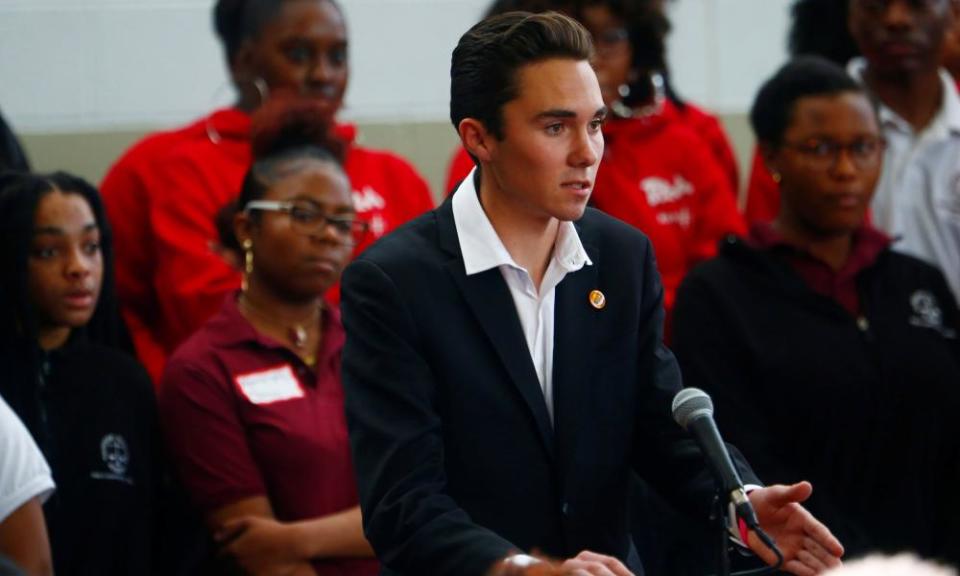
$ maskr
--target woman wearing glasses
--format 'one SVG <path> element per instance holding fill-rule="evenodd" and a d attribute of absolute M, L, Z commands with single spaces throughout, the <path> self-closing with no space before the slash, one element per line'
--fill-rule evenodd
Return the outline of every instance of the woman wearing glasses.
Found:
<path fill-rule="evenodd" d="M 161 413 L 170 448 L 183 481 L 206 522 L 222 556 L 236 562 L 246 573 L 312 575 L 376 574 L 378 567 L 363 536 L 345 420 L 340 375 L 340 352 L 345 338 L 338 310 L 321 299 L 325 291 L 337 283 L 354 247 L 363 240 L 368 225 L 358 220 L 342 161 L 342 146 L 326 136 L 327 128 L 310 103 L 288 108 L 261 111 L 261 130 L 254 136 L 254 162 L 244 178 L 234 230 L 243 252 L 243 288 L 225 300 L 219 312 L 173 354 L 167 366 L 160 390 Z"/>
<path fill-rule="evenodd" d="M 788 62 L 759 92 L 750 115 L 763 158 L 780 185 L 781 204 L 773 223 L 755 225 L 747 237 L 728 241 L 717 258 L 692 271 L 679 289 L 674 320 L 674 346 L 687 385 L 707 389 L 716 404 L 716 417 L 726 439 L 738 446 L 764 481 L 780 483 L 806 478 L 816 487 L 808 506 L 844 544 L 848 558 L 869 551 L 913 550 L 924 556 L 960 561 L 958 542 L 960 465 L 960 315 L 942 274 L 928 264 L 890 250 L 891 239 L 870 227 L 864 217 L 881 170 L 883 143 L 876 112 L 865 92 L 837 66 L 823 59 L 808 57 Z"/>

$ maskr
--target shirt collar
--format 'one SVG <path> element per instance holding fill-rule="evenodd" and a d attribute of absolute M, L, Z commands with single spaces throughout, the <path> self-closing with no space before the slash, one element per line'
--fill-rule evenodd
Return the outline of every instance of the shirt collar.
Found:
<path fill-rule="evenodd" d="M 870 267 L 888 247 L 891 243 L 890 237 L 868 224 L 864 224 L 854 232 L 849 257 L 841 270 L 836 273 L 854 277 L 861 271 Z M 811 254 L 805 246 L 789 241 L 776 231 L 771 222 L 757 222 L 751 227 L 747 241 L 755 248 L 762 250 L 773 250 L 780 249 L 810 261 L 815 261 L 828 268 L 827 264 Z"/>
<path fill-rule="evenodd" d="M 928 128 L 942 127 L 955 134 L 960 134 L 960 97 L 956 83 L 947 71 L 941 68 L 938 73 L 943 87 L 943 100 L 940 109 Z M 892 125 L 905 132 L 913 132 L 912 127 L 894 111 L 878 100 L 879 116 L 881 123 L 885 125 Z M 867 65 L 866 59 L 862 57 L 853 58 L 848 64 L 847 72 L 855 81 L 865 86 L 863 79 Z"/>
<path fill-rule="evenodd" d="M 522 270 L 509 253 L 490 222 L 480 202 L 475 183 L 477 168 L 474 168 L 455 191 L 452 200 L 452 209 L 455 226 L 467 276 L 502 266 L 507 266 Z M 553 260 L 562 268 L 568 272 L 572 272 L 592 263 L 584 248 L 573 223 L 568 221 L 561 221 L 553 252 Z"/>

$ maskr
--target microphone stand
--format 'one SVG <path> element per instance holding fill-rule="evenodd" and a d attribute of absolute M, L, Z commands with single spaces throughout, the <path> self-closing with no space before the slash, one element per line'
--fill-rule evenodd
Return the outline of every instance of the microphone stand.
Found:
<path fill-rule="evenodd" d="M 761 568 L 740 571 L 732 573 L 729 555 L 730 539 L 728 516 L 728 503 L 725 498 L 723 488 L 718 484 L 717 491 L 712 502 L 710 520 L 716 527 L 718 537 L 717 560 L 717 573 L 710 576 L 758 576 L 775 573 L 781 568 L 784 560 L 783 555 L 772 539 L 757 525 L 751 528 L 757 536 L 777 557 L 777 562 L 772 566 L 765 566 Z M 744 547 L 748 545 L 747 541 L 743 543 Z"/>
<path fill-rule="evenodd" d="M 719 488 L 713 499 L 711 517 L 711 522 L 715 524 L 718 536 L 717 563 L 717 576 L 730 576 L 729 541 L 729 535 L 727 519 L 727 506 L 722 494 L 722 490 Z"/>

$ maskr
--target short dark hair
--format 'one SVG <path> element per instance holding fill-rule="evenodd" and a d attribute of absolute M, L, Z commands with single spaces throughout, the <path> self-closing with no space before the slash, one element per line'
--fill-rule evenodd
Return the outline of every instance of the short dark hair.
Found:
<path fill-rule="evenodd" d="M 865 93 L 864 89 L 849 76 L 844 69 L 830 61 L 817 56 L 803 56 L 791 60 L 783 66 L 768 80 L 761 87 L 750 110 L 750 121 L 758 142 L 776 146 L 782 143 L 783 135 L 790 123 L 796 102 L 802 98 L 814 96 L 830 96 L 845 92 L 854 92 Z"/>
<path fill-rule="evenodd" d="M 214 29 L 224 49 L 227 62 L 232 64 L 239 49 L 245 40 L 257 37 L 262 29 L 274 19 L 279 13 L 283 3 L 289 0 L 218 0 L 214 7 L 213 14 Z M 340 10 L 339 4 L 334 0 L 325 0 L 335 7 Z"/>
<path fill-rule="evenodd" d="M 552 58 L 568 58 L 578 60 L 590 60 L 593 50 L 590 34 L 575 20 L 555 12 L 534 14 L 526 12 L 510 12 L 482 20 L 462 36 L 452 55 L 450 117 L 456 130 L 464 118 L 477 118 L 496 138 L 502 138 L 502 107 L 518 95 L 517 72 L 522 66 Z"/>

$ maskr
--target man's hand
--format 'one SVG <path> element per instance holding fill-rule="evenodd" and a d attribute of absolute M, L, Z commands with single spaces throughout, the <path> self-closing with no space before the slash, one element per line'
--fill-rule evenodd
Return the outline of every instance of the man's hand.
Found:
<path fill-rule="evenodd" d="M 560 567 L 561 573 L 565 576 L 635 576 L 620 561 L 613 557 L 603 555 L 588 551 L 583 551 L 574 558 L 566 560 Z"/>
<path fill-rule="evenodd" d="M 511 563 L 509 559 L 499 563 L 491 572 L 489 576 L 635 576 L 620 561 L 613 557 L 587 551 L 583 551 L 574 558 L 562 562 L 552 561 L 541 556 L 536 556 L 539 562 L 521 565 Z"/>
<path fill-rule="evenodd" d="M 246 573 L 260 575 L 281 575 L 314 573 L 303 569 L 307 559 L 301 556 L 295 546 L 298 539 L 294 533 L 295 526 L 267 518 L 254 516 L 246 516 L 225 522 L 221 529 L 216 533 L 215 538 L 222 546 L 221 553 L 231 556 Z"/>
<path fill-rule="evenodd" d="M 813 491 L 810 482 L 801 482 L 790 486 L 776 485 L 751 491 L 749 498 L 756 512 L 761 527 L 773 539 L 784 556 L 783 570 L 799 576 L 812 576 L 839 565 L 844 551 L 840 543 L 825 526 L 813 517 L 800 503 L 808 499 Z M 751 530 L 748 544 L 751 550 L 771 566 L 777 560 L 775 555 Z"/>

